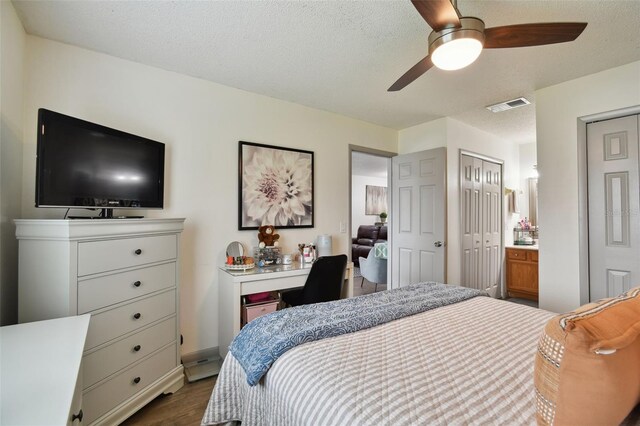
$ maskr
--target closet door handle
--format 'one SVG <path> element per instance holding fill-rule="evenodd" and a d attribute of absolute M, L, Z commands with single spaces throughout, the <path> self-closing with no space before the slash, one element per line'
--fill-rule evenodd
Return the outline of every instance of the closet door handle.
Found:
<path fill-rule="evenodd" d="M 437 247 L 442 247 L 443 243 L 440 241 L 436 241 L 435 243 L 434 241 L 434 246 Z"/>

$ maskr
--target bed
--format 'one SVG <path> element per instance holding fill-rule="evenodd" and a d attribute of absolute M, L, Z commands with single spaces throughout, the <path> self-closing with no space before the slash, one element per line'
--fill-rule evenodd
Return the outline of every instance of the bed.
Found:
<path fill-rule="evenodd" d="M 245 425 L 380 425 L 453 424 L 484 425 L 488 424 L 521 425 L 535 424 L 535 402 L 533 381 L 533 361 L 539 336 L 545 324 L 554 314 L 541 310 L 487 297 L 474 297 L 469 299 L 355 332 L 303 344 L 288 351 L 279 358 L 256 386 L 249 386 L 245 372 L 236 358 L 230 352 L 226 357 L 203 419 L 203 424 L 216 424 L 240 420 Z"/>

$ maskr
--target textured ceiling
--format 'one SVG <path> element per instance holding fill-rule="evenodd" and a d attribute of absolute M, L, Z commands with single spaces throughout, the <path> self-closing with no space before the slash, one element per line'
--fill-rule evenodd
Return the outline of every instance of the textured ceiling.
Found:
<path fill-rule="evenodd" d="M 434 69 L 400 92 L 389 93 L 385 90 L 403 73 L 426 55 L 429 28 L 408 1 L 58 1 L 13 1 L 28 33 L 246 90 L 349 116 L 385 126 L 400 129 L 448 115 L 514 142 L 535 141 L 535 107 L 531 105 L 500 114 L 488 113 L 483 106 L 523 95 L 530 96 L 535 90 L 640 59 L 640 1 L 634 0 L 536 0 L 458 0 L 458 7 L 464 15 L 482 18 L 488 27 L 529 22 L 572 21 L 589 22 L 586 30 L 575 42 L 541 47 L 486 50 L 474 64 L 460 71 L 448 72 Z"/>

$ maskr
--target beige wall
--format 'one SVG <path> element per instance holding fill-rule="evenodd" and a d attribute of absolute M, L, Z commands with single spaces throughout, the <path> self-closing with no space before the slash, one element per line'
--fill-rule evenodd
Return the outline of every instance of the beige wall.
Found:
<path fill-rule="evenodd" d="M 461 270 L 460 200 L 459 181 L 459 155 L 461 149 L 496 158 L 504 161 L 503 179 L 506 187 L 517 188 L 519 184 L 519 160 L 518 145 L 501 139 L 493 135 L 450 118 L 443 118 L 425 123 L 400 131 L 398 140 L 399 154 L 403 154 L 441 147 L 447 147 L 447 275 L 446 282 L 453 284 L 460 284 Z M 509 245 L 513 240 L 512 225 L 518 217 L 507 213 L 505 204 L 505 242 Z"/>
<path fill-rule="evenodd" d="M 350 248 L 350 234 L 340 232 L 340 222 L 348 223 L 349 207 L 349 144 L 395 152 L 397 144 L 397 131 L 334 114 L 247 92 L 36 37 L 28 36 L 26 71 L 23 194 L 23 217 L 62 218 L 64 209 L 33 209 L 37 110 L 43 107 L 167 143 L 165 210 L 146 212 L 148 216 L 187 217 L 182 247 L 181 329 L 185 339 L 183 353 L 217 346 L 218 301 L 218 268 L 224 261 L 225 248 L 230 241 L 239 240 L 249 248 L 257 244 L 257 232 L 237 230 L 237 206 L 238 140 L 249 141 L 315 151 L 315 227 L 311 230 L 280 230 L 282 246 L 287 251 L 293 251 L 299 242 L 313 242 L 318 234 L 332 234 L 334 251 L 347 253 Z"/>
<path fill-rule="evenodd" d="M 11 2 L 3 0 L 0 4 L 0 42 L 1 46 L 0 95 L 0 326 L 17 323 L 17 272 L 18 268 L 17 243 L 13 219 L 21 217 L 22 143 L 23 107 L 23 78 L 26 35 Z"/>
<path fill-rule="evenodd" d="M 579 143 L 579 129 L 584 130 L 584 124 L 578 121 L 580 117 L 640 105 L 640 61 L 629 64 L 536 91 L 537 141 L 537 157 L 539 173 L 539 205 L 540 227 L 539 287 L 541 308 L 557 312 L 567 311 L 575 308 L 586 300 L 586 282 L 580 282 L 580 236 L 586 232 L 585 224 L 586 216 L 580 210 L 578 161 L 581 150 Z"/>

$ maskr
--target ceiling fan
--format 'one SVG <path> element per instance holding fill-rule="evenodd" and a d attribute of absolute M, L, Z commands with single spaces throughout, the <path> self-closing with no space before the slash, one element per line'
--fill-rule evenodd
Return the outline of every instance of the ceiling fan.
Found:
<path fill-rule="evenodd" d="M 393 84 L 387 91 L 398 91 L 410 84 L 433 66 L 446 70 L 454 70 L 463 68 L 474 62 L 480 54 L 483 48 L 508 48 L 534 46 L 574 41 L 583 31 L 588 23 L 571 22 L 523 24 L 486 28 L 482 20 L 475 17 L 461 17 L 455 0 L 410 0 L 416 9 L 433 30 L 429 36 L 429 55 L 416 64 Z"/>

